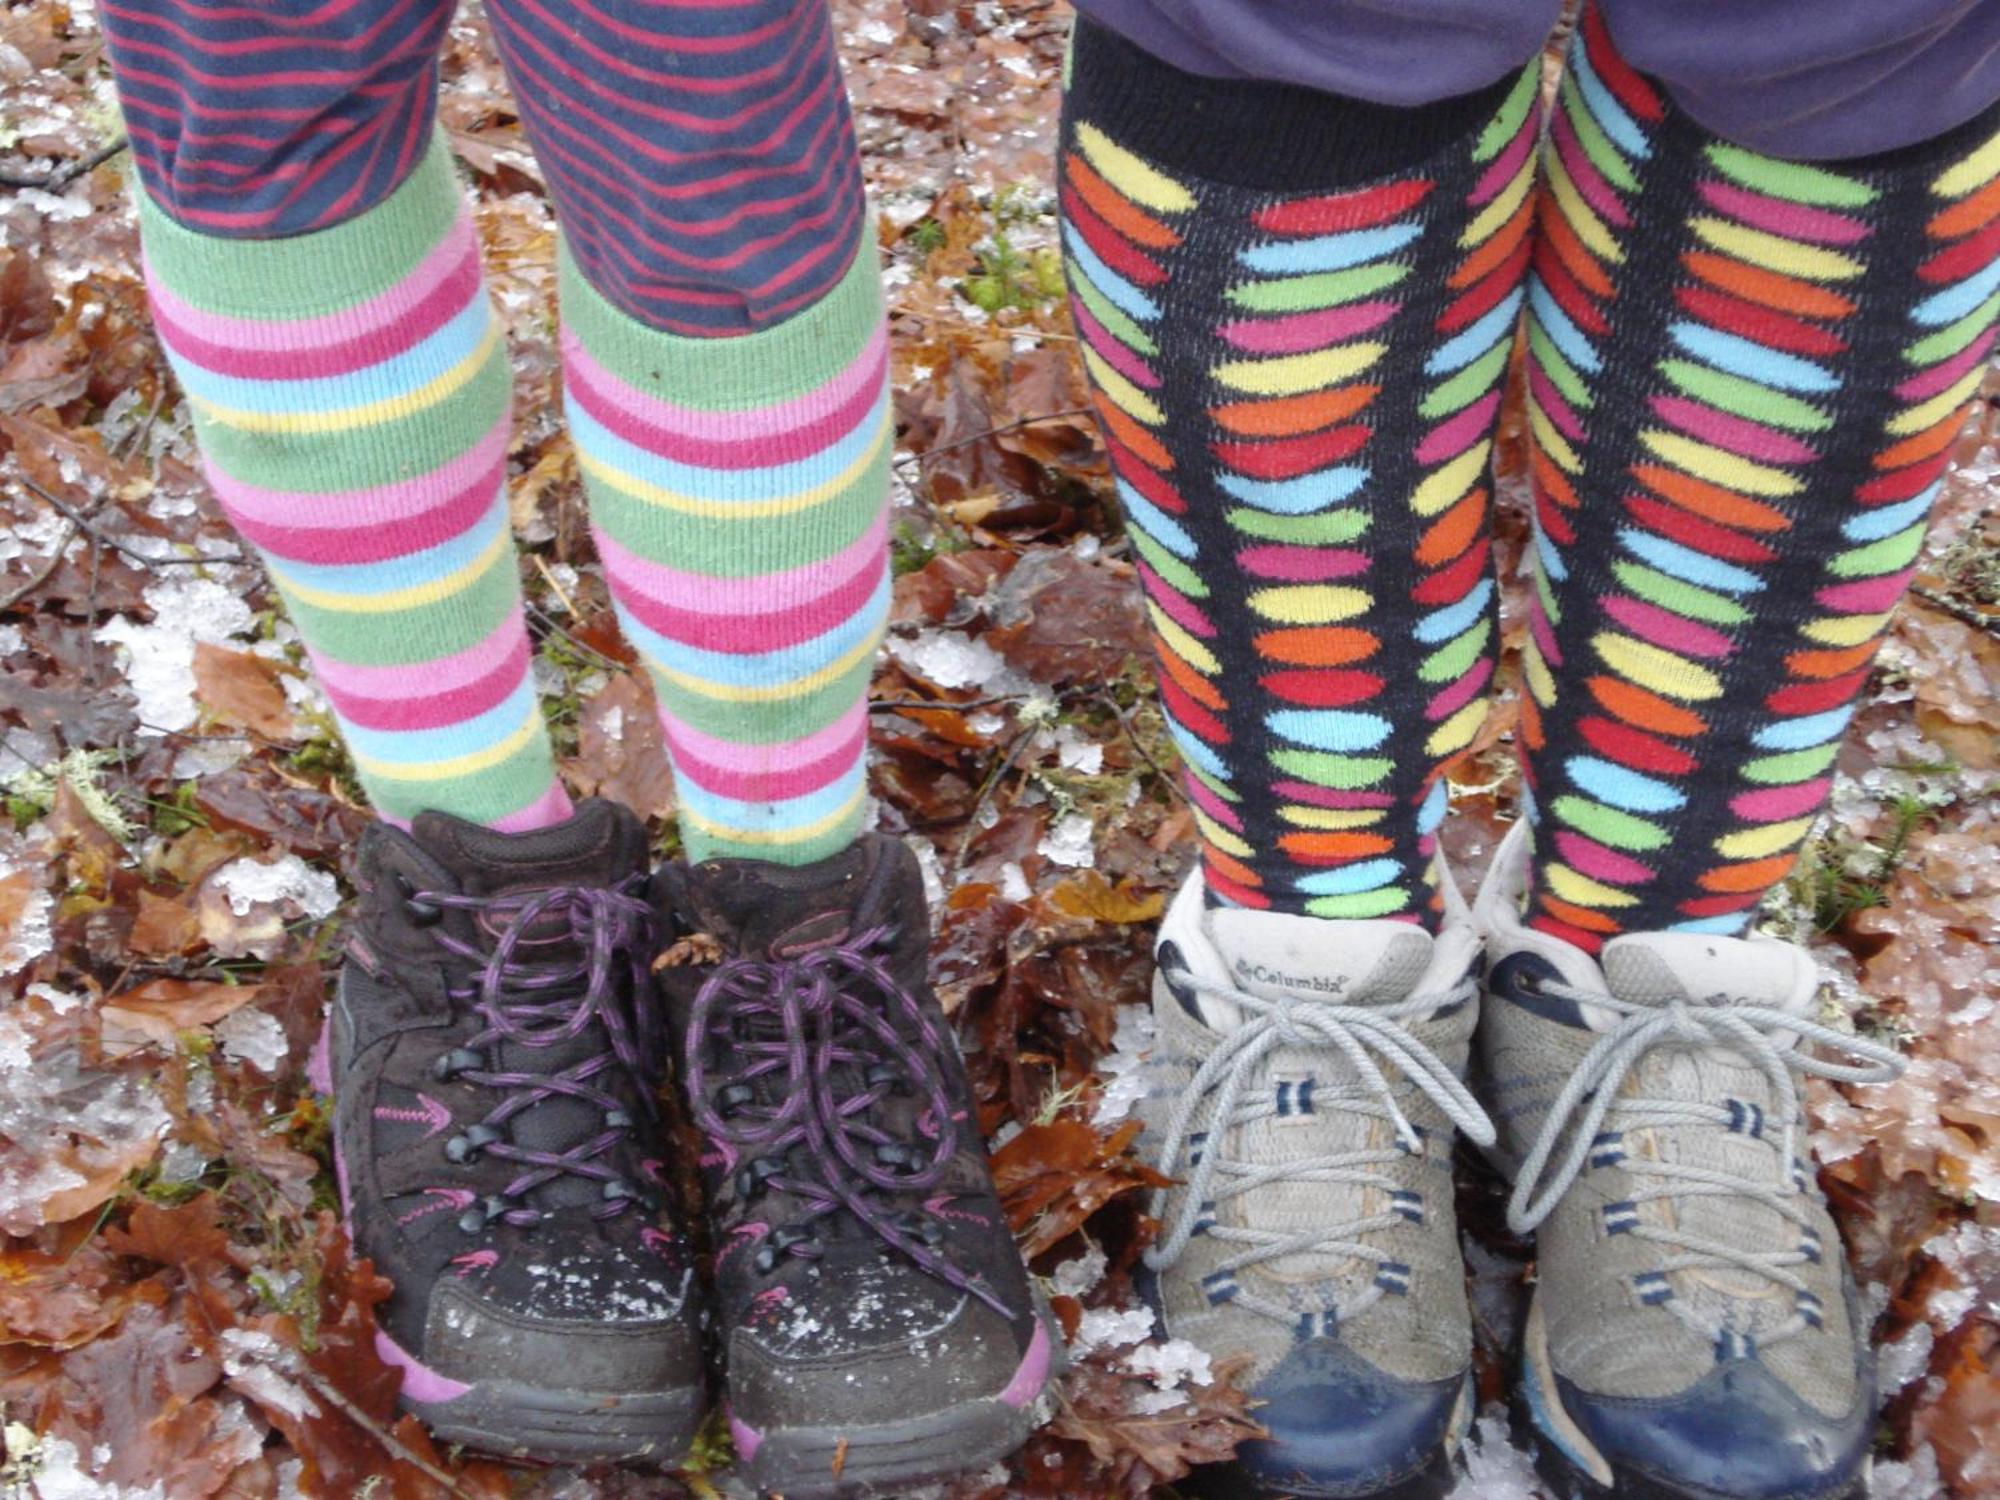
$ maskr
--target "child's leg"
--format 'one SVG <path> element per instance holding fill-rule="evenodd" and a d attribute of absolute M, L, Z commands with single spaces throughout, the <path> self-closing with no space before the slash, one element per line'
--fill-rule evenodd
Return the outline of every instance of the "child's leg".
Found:
<path fill-rule="evenodd" d="M 128 0 L 102 13 L 138 164 L 143 242 L 157 328 L 191 406 L 212 485 L 231 519 L 259 551 L 303 638 L 372 801 L 398 822 L 427 807 L 512 829 L 538 826 L 568 813 L 528 674 L 529 650 L 503 496 L 510 387 L 503 342 L 482 286 L 476 239 L 446 152 L 433 138 L 434 52 L 450 8 L 366 0 L 333 10 L 296 4 L 222 10 L 177 0 Z"/>
<path fill-rule="evenodd" d="M 1441 768 L 1476 737 L 1494 664 L 1493 594 L 1487 525 L 1489 456 L 1530 247 L 1536 69 L 1516 67 L 1478 92 L 1407 110 L 1290 86 L 1197 78 L 1088 21 L 1078 27 L 1059 169 L 1074 314 L 1148 600 L 1166 713 L 1186 764 L 1209 892 L 1238 905 L 1337 918 L 1435 919 L 1434 833 L 1446 807 Z"/>
<path fill-rule="evenodd" d="M 822 0 L 755 0 L 699 7 L 665 7 L 626 0 L 504 0 L 489 7 L 529 130 L 562 214 L 563 339 L 568 407 L 613 600 L 658 692 L 688 852 L 808 863 L 847 845 L 864 814 L 865 693 L 888 605 L 886 333 L 856 147 Z"/>
<path fill-rule="evenodd" d="M 2000 294 L 2000 141 L 1991 109 L 1940 136 L 1870 157 L 1812 163 L 1749 152 L 1709 132 L 1618 55 L 1593 11 L 1562 86 L 1545 153 L 1547 179 L 1528 321 L 1539 574 L 1522 730 L 1536 831 L 1532 923 L 1592 950 L 1610 933 L 1661 928 L 1736 933 L 1790 865 L 1828 794 L 1839 741 L 1893 608 L 1910 578 L 1952 441 L 1985 371 Z M 1910 126 L 1908 115 L 1873 114 L 1877 143 Z"/>

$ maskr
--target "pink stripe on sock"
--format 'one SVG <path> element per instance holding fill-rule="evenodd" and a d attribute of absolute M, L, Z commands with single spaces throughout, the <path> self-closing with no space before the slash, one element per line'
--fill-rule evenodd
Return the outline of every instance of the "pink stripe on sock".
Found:
<path fill-rule="evenodd" d="M 475 644 L 451 655 L 408 664 L 366 665 L 345 663 L 314 653 L 311 659 L 320 682 L 331 694 L 340 693 L 357 699 L 388 700 L 452 692 L 481 680 L 500 666 L 526 637 L 522 606 L 517 601 L 491 634 Z"/>
<path fill-rule="evenodd" d="M 316 345 L 304 340 L 281 349 L 263 349 L 212 342 L 181 324 L 155 291 L 154 322 L 163 340 L 174 353 L 193 364 L 225 376 L 259 380 L 298 380 L 346 375 L 377 365 L 416 346 L 458 316 L 481 292 L 481 269 L 476 244 L 467 243 L 458 262 L 434 282 L 414 282 L 422 295 L 395 321 L 349 333 L 347 337 Z M 355 314 L 367 317 L 370 304 L 363 304 Z"/>
<path fill-rule="evenodd" d="M 1951 359 L 1931 367 L 1896 387 L 1895 394 L 1900 401 L 1913 404 L 1927 399 L 1943 391 L 1972 369 L 1985 363 L 2000 332 L 2000 328 L 1989 328 L 1979 339 Z"/>
<path fill-rule="evenodd" d="M 668 603 L 652 593 L 677 594 L 695 577 L 638 559 L 599 531 L 594 533 L 609 585 L 618 602 L 648 628 L 679 643 L 707 650 L 744 655 L 772 651 L 813 640 L 856 616 L 880 585 L 887 562 L 884 521 L 878 521 L 856 542 L 829 559 L 775 574 L 735 579 L 704 579 L 708 598 L 691 608 L 684 594 Z M 760 607 L 769 599 L 780 601 L 773 607 Z"/>
<path fill-rule="evenodd" d="M 384 562 L 438 546 L 475 528 L 492 512 L 505 480 L 505 452 L 500 453 L 456 493 L 444 496 L 435 508 L 391 524 L 380 519 L 342 531 L 325 527 L 267 526 L 237 511 L 225 500 L 222 507 L 241 535 L 258 547 L 287 560 L 313 564 L 364 565 Z M 217 467 L 210 462 L 203 466 L 220 498 Z"/>
<path fill-rule="evenodd" d="M 850 742 L 858 732 L 865 732 L 867 717 L 866 702 L 857 702 L 831 723 L 796 740 L 774 744 L 754 744 L 713 736 L 682 722 L 661 716 L 670 751 L 677 757 L 684 755 L 716 770 L 761 775 L 774 757 L 794 762 L 815 762 L 825 759 L 837 746 Z"/>
<path fill-rule="evenodd" d="M 1613 593 L 1600 601 L 1606 612 L 1636 634 L 1640 639 L 1676 652 L 1709 658 L 1727 658 L 1734 649 L 1730 636 L 1650 604 Z"/>
<path fill-rule="evenodd" d="M 1537 134 L 1532 122 L 1532 110 L 1507 149 L 1486 168 L 1467 200 L 1473 207 L 1481 206 L 1497 195 L 1512 181 L 1534 146 Z"/>
<path fill-rule="evenodd" d="M 1916 570 L 1910 567 L 1895 573 L 1833 586 L 1820 590 L 1815 596 L 1816 601 L 1825 608 L 1840 614 L 1872 614 L 1889 610 L 1901 599 Z"/>
<path fill-rule="evenodd" d="M 1816 812 L 1828 797 L 1832 784 L 1831 778 L 1822 777 L 1791 786 L 1762 789 L 1741 794 L 1731 800 L 1730 809 L 1737 816 L 1749 822 L 1778 822 Z"/>
<path fill-rule="evenodd" d="M 1369 571 L 1370 559 L 1366 553 L 1350 548 L 1327 548 L 1270 544 L 1246 548 L 1237 554 L 1238 565 L 1246 572 L 1260 578 L 1304 583 L 1356 577 Z"/>
<path fill-rule="evenodd" d="M 370 561 L 369 548 L 382 547 L 381 557 L 405 555 L 435 542 L 405 543 L 402 529 L 453 503 L 477 480 L 504 467 L 510 432 L 510 419 L 505 415 L 474 446 L 430 473 L 366 489 L 317 493 L 267 489 L 208 466 L 208 477 L 232 522 L 262 547 L 261 534 L 274 537 L 269 549 L 302 561 Z M 394 547 L 381 540 L 338 539 L 367 531 L 394 538 Z M 491 504 L 493 490 L 486 491 L 485 504 Z M 278 537 L 297 538 L 281 544 Z"/>
<path fill-rule="evenodd" d="M 1427 466 L 1438 465 L 1468 449 L 1488 433 L 1503 393 L 1497 388 L 1485 397 L 1431 430 L 1419 444 L 1414 455 L 1417 463 Z"/>
<path fill-rule="evenodd" d="M 707 764 L 681 741 L 686 729 L 662 710 L 660 720 L 676 775 L 697 784 L 714 795 L 742 802 L 780 802 L 817 792 L 851 771 L 865 752 L 867 729 L 864 704 L 861 714 L 844 714 L 836 724 L 845 731 L 842 738 L 811 759 L 801 757 L 799 741 L 758 746 L 737 746 L 735 750 L 757 750 L 765 764 L 760 770 Z"/>
<path fill-rule="evenodd" d="M 1650 404 L 1660 419 L 1700 440 L 1751 459 L 1781 465 L 1811 463 L 1819 457 L 1816 450 L 1772 428 L 1724 413 L 1682 397 L 1656 396 Z"/>
<path fill-rule="evenodd" d="M 1197 607 L 1176 589 L 1158 576 L 1149 565 L 1141 561 L 1136 563 L 1136 570 L 1147 597 L 1174 621 L 1192 634 L 1206 638 L 1213 638 L 1216 632 L 1214 626 Z"/>
<path fill-rule="evenodd" d="M 1551 131 L 1560 161 L 1579 192 L 1599 214 L 1617 228 L 1630 228 L 1632 220 L 1622 201 L 1606 182 L 1583 149 L 1565 111 L 1558 109 L 1553 112 Z"/>
<path fill-rule="evenodd" d="M 1786 238 L 1825 244 L 1850 245 L 1865 239 L 1870 231 L 1866 222 L 1840 213 L 1779 200 L 1744 188 L 1715 181 L 1701 182 L 1700 195 L 1713 207 L 1750 226 Z"/>
<path fill-rule="evenodd" d="M 1577 442 L 1583 441 L 1585 436 L 1582 424 L 1567 401 L 1543 372 L 1539 361 L 1529 360 L 1528 375 L 1531 394 L 1537 405 L 1563 435 Z"/>
<path fill-rule="evenodd" d="M 1320 349 L 1377 328 L 1394 316 L 1402 304 L 1394 301 L 1376 300 L 1320 311 L 1295 314 L 1267 320 L 1242 320 L 1223 325 L 1218 332 L 1233 346 L 1247 352 L 1270 354 L 1294 353 Z"/>
<path fill-rule="evenodd" d="M 521 809 L 493 821 L 491 826 L 501 832 L 522 832 L 549 826 L 564 821 L 573 815 L 574 807 L 565 788 L 559 781 L 552 781 L 547 790 L 536 801 Z"/>
<path fill-rule="evenodd" d="M 360 727 L 393 732 L 421 732 L 463 722 L 498 706 L 517 689 L 529 670 L 529 644 L 525 632 L 502 627 L 493 638 L 508 644 L 507 655 L 481 678 L 444 690 L 427 677 L 423 664 L 409 670 L 401 680 L 402 692 L 387 698 L 368 698 L 338 689 L 321 676 L 321 686 L 339 717 Z"/>
<path fill-rule="evenodd" d="M 1479 696 L 1494 672 L 1494 660 L 1487 656 L 1450 686 L 1435 696 L 1425 708 L 1426 721 L 1435 722 L 1442 721 Z"/>
<path fill-rule="evenodd" d="M 1116 370 L 1141 387 L 1155 389 L 1161 385 L 1161 378 L 1135 353 L 1108 331 L 1081 301 L 1072 301 L 1071 310 L 1075 324 L 1093 350 Z"/>
<path fill-rule="evenodd" d="M 1390 793 L 1339 790 L 1306 783 L 1283 780 L 1273 784 L 1273 793 L 1289 800 L 1313 806 L 1337 810 L 1382 809 L 1393 807 L 1396 799 Z"/>
<path fill-rule="evenodd" d="M 1239 833 L 1243 831 L 1244 825 L 1239 814 L 1199 778 L 1190 773 L 1183 778 L 1185 791 L 1191 800 L 1216 822 L 1231 830 Z"/>
<path fill-rule="evenodd" d="M 801 460 L 824 450 L 859 425 L 880 396 L 888 350 L 886 325 L 880 325 L 855 360 L 826 383 L 791 400 L 739 411 L 708 411 L 681 406 L 645 393 L 622 381 L 594 359 L 572 332 L 565 330 L 562 339 L 566 378 L 579 405 L 612 432 L 635 445 L 678 462 L 713 468 L 748 469 Z"/>
<path fill-rule="evenodd" d="M 1554 841 L 1562 859 L 1581 873 L 1591 878 L 1621 886 L 1642 884 L 1653 879 L 1655 872 L 1650 868 L 1579 834 L 1559 828 L 1554 835 Z"/>
<path fill-rule="evenodd" d="M 201 310 L 184 301 L 146 267 L 145 274 L 156 317 L 162 314 L 203 343 L 234 350 L 282 352 L 342 343 L 369 332 L 392 327 L 408 317 L 471 249 L 476 254 L 477 240 L 469 214 L 462 211 L 453 226 L 409 275 L 378 296 L 337 312 L 293 320 L 243 318 Z"/>

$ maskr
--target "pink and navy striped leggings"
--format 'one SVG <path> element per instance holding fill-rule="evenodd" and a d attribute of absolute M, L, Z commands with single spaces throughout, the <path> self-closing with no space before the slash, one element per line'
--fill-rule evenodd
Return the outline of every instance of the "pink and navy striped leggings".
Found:
<path fill-rule="evenodd" d="M 488 0 L 487 8 L 533 149 L 545 168 L 571 254 L 589 282 L 618 308 L 650 327 L 687 335 L 729 335 L 769 325 L 825 296 L 852 262 L 864 210 L 859 161 L 825 0 Z M 281 238 L 344 223 L 387 198 L 424 156 L 436 106 L 438 52 L 454 10 L 450 0 L 109 0 L 100 7 L 140 176 L 157 205 L 191 231 L 225 238 Z"/>

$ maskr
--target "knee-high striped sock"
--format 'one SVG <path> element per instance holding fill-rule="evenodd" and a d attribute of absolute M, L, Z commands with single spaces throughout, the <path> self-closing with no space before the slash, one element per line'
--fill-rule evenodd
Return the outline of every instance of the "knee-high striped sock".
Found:
<path fill-rule="evenodd" d="M 847 273 L 826 298 L 783 322 L 739 337 L 686 337 L 648 328 L 611 304 L 564 257 L 562 279 L 567 406 L 591 501 L 597 543 L 620 620 L 653 679 L 677 784 L 683 842 L 692 858 L 740 856 L 803 864 L 837 851 L 858 833 L 865 809 L 866 690 L 889 605 L 885 507 L 891 431 L 887 403 L 887 344 L 873 236 L 864 234 Z"/>
<path fill-rule="evenodd" d="M 1529 304 L 1538 571 L 1522 729 L 1536 838 L 1531 921 L 1588 949 L 1619 931 L 1669 928 L 1734 934 L 1789 867 L 1828 795 L 1837 746 L 1890 615 L 1909 581 L 1953 440 L 1989 360 L 2000 293 L 2000 118 L 1990 115 L 1935 141 L 1867 160 L 1807 165 L 1760 156 L 1709 136 L 1620 60 L 1594 10 L 1574 46 L 1547 142 L 1547 194 Z"/>
<path fill-rule="evenodd" d="M 529 650 L 503 492 L 508 435 L 509 377 L 503 340 L 483 288 L 476 237 L 444 147 L 439 143 L 385 201 L 339 226 L 278 240 L 221 239 L 182 228 L 140 191 L 143 244 L 156 325 L 190 404 L 211 484 L 239 532 L 258 549 L 304 641 L 369 796 L 383 816 L 403 821 L 428 808 L 515 830 L 555 821 L 569 812 L 528 674 Z"/>
<path fill-rule="evenodd" d="M 1491 443 L 1530 247 L 1535 87 L 1532 68 L 1482 94 L 1405 112 L 1302 90 L 1191 78 L 1099 27 L 1079 25 L 1058 168 L 1073 309 L 1149 606 L 1165 710 L 1186 767 L 1211 892 L 1241 905 L 1341 918 L 1433 919 L 1435 831 L 1445 809 L 1444 765 L 1471 743 L 1485 715 L 1494 658 L 1487 485 Z"/>

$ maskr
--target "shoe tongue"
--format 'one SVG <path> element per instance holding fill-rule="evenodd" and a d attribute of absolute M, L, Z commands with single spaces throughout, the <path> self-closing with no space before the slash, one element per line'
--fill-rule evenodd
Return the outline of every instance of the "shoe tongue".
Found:
<path fill-rule="evenodd" d="M 1304 994 L 1343 1004 L 1387 1004 L 1409 997 L 1429 966 L 1435 940 L 1414 924 L 1380 920 L 1335 920 L 1224 907 L 1206 913 L 1209 936 L 1227 966 L 1232 983 L 1247 994 L 1268 1000 Z M 1238 1021 L 1238 1008 L 1228 1000 L 1204 993 L 1199 997 L 1204 1020 L 1212 1027 L 1225 1028 Z"/>
<path fill-rule="evenodd" d="M 420 812 L 412 823 L 412 838 L 433 858 L 451 872 L 465 895 L 490 896 L 558 886 L 609 886 L 626 879 L 644 866 L 647 846 L 644 830 L 635 816 L 620 805 L 593 798 L 580 804 L 573 815 L 562 822 L 526 832 L 504 832 L 438 812 Z"/>
<path fill-rule="evenodd" d="M 481 897 L 524 894 L 557 887 L 609 887 L 645 869 L 648 845 L 643 827 L 629 809 L 596 798 L 580 804 L 571 818 L 549 827 L 517 833 L 502 832 L 437 812 L 420 813 L 412 823 L 412 839 L 451 874 L 462 894 Z M 585 1101 L 554 1095 L 515 1116 L 509 1135 L 517 1146 L 556 1154 L 570 1149 L 603 1129 L 602 1112 Z M 544 1077 L 587 1061 L 608 1044 L 600 1026 L 589 1026 L 573 1038 L 537 1047 L 502 1041 L 494 1047 L 494 1063 L 504 1071 Z M 581 958 L 568 914 L 555 910 L 533 920 L 519 933 L 515 961 L 536 965 L 577 962 Z M 541 1209 L 588 1208 L 602 1201 L 598 1184 L 577 1175 L 561 1175 L 537 1190 L 532 1201 Z M 470 931 L 490 945 L 518 918 L 505 910 L 473 912 Z"/>
<path fill-rule="evenodd" d="M 1790 945 L 1700 934 L 1663 932 L 1619 936 L 1606 943 L 1599 960 L 1610 992 L 1631 1004 L 1661 1006 L 1677 1002 L 1701 1005 L 1747 1003 L 1805 1013 L 1814 988 L 1808 962 Z"/>
<path fill-rule="evenodd" d="M 701 929 L 720 940 L 726 949 L 745 956 L 782 958 L 841 942 L 867 923 L 880 902 L 874 898 L 878 848 L 874 840 L 865 839 L 834 855 L 808 866 L 787 866 L 751 859 L 717 859 L 691 868 L 686 885 Z"/>

